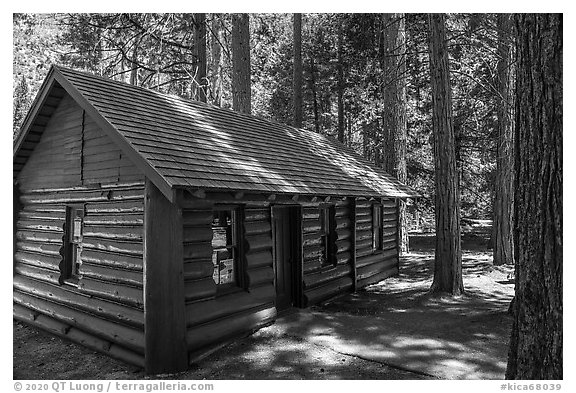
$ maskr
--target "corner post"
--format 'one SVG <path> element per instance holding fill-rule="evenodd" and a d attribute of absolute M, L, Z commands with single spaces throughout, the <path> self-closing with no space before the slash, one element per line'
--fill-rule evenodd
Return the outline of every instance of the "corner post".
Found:
<path fill-rule="evenodd" d="M 185 303 L 183 269 L 182 212 L 176 204 L 170 202 L 165 196 L 150 180 L 146 178 L 144 237 L 144 288 L 145 350 L 145 369 L 147 374 L 169 373 L 187 370 L 188 360 L 186 340 Z"/>

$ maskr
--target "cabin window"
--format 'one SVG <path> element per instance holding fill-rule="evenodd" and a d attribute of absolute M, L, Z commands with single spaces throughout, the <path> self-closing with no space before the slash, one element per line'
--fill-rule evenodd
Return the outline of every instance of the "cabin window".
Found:
<path fill-rule="evenodd" d="M 213 273 L 213 278 L 216 284 L 223 287 L 229 287 L 242 286 L 240 270 L 241 238 L 241 211 L 239 207 L 216 207 L 213 212 L 212 228 L 213 232 L 212 247 L 213 251 L 212 256 L 212 260 L 214 268 Z"/>
<path fill-rule="evenodd" d="M 373 230 L 373 251 L 383 250 L 383 244 L 382 227 L 383 223 L 382 216 L 382 205 L 378 203 L 372 205 Z"/>
<path fill-rule="evenodd" d="M 65 248 L 64 262 L 62 269 L 61 281 L 72 284 L 77 283 L 80 275 L 80 267 L 82 263 L 81 257 L 82 247 L 82 238 L 84 215 L 84 205 L 71 205 L 66 207 L 66 215 L 65 238 L 64 250 Z"/>
<path fill-rule="evenodd" d="M 319 216 L 320 224 L 320 232 L 322 249 L 321 260 L 322 265 L 332 265 L 336 264 L 336 234 L 335 211 L 335 207 L 331 205 L 320 206 L 320 212 Z"/>

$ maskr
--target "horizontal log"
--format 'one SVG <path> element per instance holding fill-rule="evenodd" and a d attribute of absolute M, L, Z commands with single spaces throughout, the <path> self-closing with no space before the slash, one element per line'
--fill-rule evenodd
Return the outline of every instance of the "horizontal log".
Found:
<path fill-rule="evenodd" d="M 367 239 L 372 239 L 373 235 L 373 234 L 372 230 L 363 230 L 361 231 L 357 230 L 356 233 L 356 241 L 358 244 Z"/>
<path fill-rule="evenodd" d="M 106 251 L 113 253 L 119 253 L 142 257 L 143 249 L 143 243 L 140 241 L 123 241 L 115 239 L 103 239 L 86 236 L 83 236 L 83 253 L 87 249 Z"/>
<path fill-rule="evenodd" d="M 255 221 L 270 221 L 270 213 L 268 209 L 264 209 L 260 208 L 261 209 L 245 209 L 244 212 L 244 219 L 246 222 Z"/>
<path fill-rule="evenodd" d="M 342 239 L 344 240 L 340 240 L 336 241 L 337 253 L 340 253 L 349 251 L 351 248 L 352 244 L 350 240 L 351 239 Z"/>
<path fill-rule="evenodd" d="M 348 275 L 351 275 L 352 271 L 352 266 L 348 265 L 338 265 L 327 269 L 323 269 L 320 271 L 313 273 L 304 275 L 304 289 L 308 290 L 320 285 L 326 284 L 327 282 L 335 280 Z"/>
<path fill-rule="evenodd" d="M 249 235 L 268 234 L 271 232 L 271 226 L 270 222 L 266 221 L 252 221 L 250 222 L 246 222 L 244 226 L 244 231 L 245 235 Z"/>
<path fill-rule="evenodd" d="M 305 220 L 313 220 L 318 221 L 319 219 L 319 209 L 318 207 L 314 207 L 312 208 L 304 208 L 302 218 L 305 222 Z"/>
<path fill-rule="evenodd" d="M 252 308 L 218 320 L 212 323 L 207 323 L 188 330 L 186 337 L 189 351 L 196 350 L 209 345 L 235 336 L 244 333 L 250 332 L 271 322 L 276 316 L 276 309 L 272 304 Z"/>
<path fill-rule="evenodd" d="M 380 261 L 379 262 L 363 266 L 357 266 L 357 279 L 362 280 L 369 277 L 382 272 L 387 271 L 394 267 L 398 268 L 398 259 L 395 257 Z"/>
<path fill-rule="evenodd" d="M 359 250 L 367 249 L 372 250 L 373 242 L 372 236 L 368 237 L 365 237 L 361 240 L 356 239 L 356 249 Z"/>
<path fill-rule="evenodd" d="M 397 206 L 396 201 L 392 199 L 384 199 L 381 201 L 381 205 L 386 208 L 396 208 Z"/>
<path fill-rule="evenodd" d="M 353 226 L 352 221 L 349 219 L 345 219 L 343 220 L 337 220 L 336 225 L 336 229 L 339 230 L 344 230 L 346 229 L 351 230 Z"/>
<path fill-rule="evenodd" d="M 385 222 L 396 222 L 397 220 L 397 216 L 396 212 L 391 212 L 385 213 L 383 210 L 382 217 L 382 221 Z"/>
<path fill-rule="evenodd" d="M 19 250 L 29 252 L 42 254 L 52 256 L 60 257 L 63 246 L 61 244 L 49 243 L 39 243 L 33 242 L 19 241 L 16 248 Z"/>
<path fill-rule="evenodd" d="M 337 220 L 339 219 L 346 218 L 351 216 L 350 211 L 351 211 L 349 207 L 336 207 L 335 212 L 335 216 Z"/>
<path fill-rule="evenodd" d="M 52 302 L 100 316 L 106 319 L 143 330 L 144 326 L 144 318 L 142 310 L 139 310 L 121 305 L 117 303 L 96 298 L 81 294 L 74 288 L 69 286 L 62 286 L 39 282 L 23 276 L 17 275 L 14 276 L 13 285 L 15 289 L 21 292 L 41 298 L 48 299 Z"/>
<path fill-rule="evenodd" d="M 273 261 L 272 256 L 272 252 L 269 250 L 259 252 L 250 254 L 245 256 L 246 260 L 248 269 L 258 268 L 265 266 L 272 266 Z"/>
<path fill-rule="evenodd" d="M 357 221 L 360 217 L 364 217 L 363 218 L 367 216 L 372 217 L 372 210 L 371 206 L 367 206 L 367 207 L 356 205 L 356 213 Z"/>
<path fill-rule="evenodd" d="M 143 226 L 100 226 L 84 225 L 83 230 L 83 236 L 96 237 L 104 239 L 109 239 L 131 241 L 142 241 L 143 235 Z"/>
<path fill-rule="evenodd" d="M 97 337 L 77 328 L 66 325 L 65 334 L 54 331 L 46 327 L 46 321 L 49 319 L 58 323 L 58 321 L 48 316 L 42 315 L 37 319 L 32 321 L 23 319 L 18 315 L 14 314 L 15 318 L 25 323 L 40 329 L 49 331 L 54 334 L 83 346 L 136 366 L 140 367 L 144 367 L 144 357 L 141 355 L 108 341 Z"/>
<path fill-rule="evenodd" d="M 209 259 L 201 259 L 197 260 L 189 260 L 185 262 L 183 270 L 184 274 L 184 280 L 197 280 L 205 278 L 211 278 L 213 274 L 214 270 L 214 266 L 213 262 Z"/>
<path fill-rule="evenodd" d="M 197 226 L 202 227 L 206 226 L 210 227 L 213 220 L 214 214 L 212 210 L 199 210 L 183 209 L 182 213 L 182 217 L 183 225 L 186 227 L 190 226 L 191 227 Z"/>
<path fill-rule="evenodd" d="M 17 251 L 14 257 L 16 262 L 57 271 L 59 270 L 59 265 L 62 260 L 62 257 L 58 257 L 38 254 L 35 254 L 22 251 Z"/>
<path fill-rule="evenodd" d="M 357 249 L 356 252 L 356 259 L 361 258 L 366 256 L 371 255 L 375 252 L 374 251 L 371 246 L 370 247 Z"/>
<path fill-rule="evenodd" d="M 323 255 L 324 249 L 322 246 L 318 245 L 312 245 L 314 246 L 310 246 L 303 248 L 303 258 L 305 262 L 305 263 L 310 260 L 314 260 L 317 259 Z"/>
<path fill-rule="evenodd" d="M 28 193 L 21 195 L 20 200 L 24 205 L 34 203 L 38 204 L 43 203 L 53 204 L 51 203 L 76 203 L 89 202 L 106 201 L 110 200 L 114 201 L 142 199 L 144 194 L 143 189 L 99 189 L 101 190 L 87 191 L 75 191 L 52 193 L 40 193 L 36 194 Z"/>
<path fill-rule="evenodd" d="M 142 272 L 143 268 L 143 258 L 139 256 L 120 254 L 89 249 L 84 248 L 82 252 L 82 261 L 95 265 L 100 265 L 109 267 Z"/>
<path fill-rule="evenodd" d="M 338 265 L 345 264 L 350 264 L 351 262 L 352 254 L 350 250 L 346 251 L 337 253 L 337 257 L 336 255 Z"/>
<path fill-rule="evenodd" d="M 386 270 L 381 272 L 374 275 L 361 280 L 358 280 L 357 285 L 358 289 L 377 283 L 385 279 L 398 274 L 398 270 L 397 266 L 393 266 Z"/>
<path fill-rule="evenodd" d="M 187 243 L 198 242 L 211 242 L 213 238 L 213 231 L 210 226 L 198 227 L 186 227 L 186 225 L 183 229 L 183 241 Z"/>
<path fill-rule="evenodd" d="M 261 268 L 249 270 L 247 273 L 248 277 L 248 286 L 251 287 L 260 285 L 266 283 L 273 283 L 274 279 L 274 271 L 272 267 L 265 266 Z"/>
<path fill-rule="evenodd" d="M 109 267 L 95 264 L 87 263 L 86 262 L 81 265 L 80 272 L 83 277 L 87 277 L 99 280 L 106 281 L 120 285 L 127 285 L 142 288 L 143 284 L 143 273 L 131 270 L 116 269 L 112 269 Z"/>
<path fill-rule="evenodd" d="M 302 236 L 302 246 L 305 248 L 312 246 L 318 246 L 322 244 L 322 240 L 321 236 L 317 233 L 309 233 L 311 234 L 306 234 Z"/>
<path fill-rule="evenodd" d="M 22 211 L 25 212 L 41 214 L 44 213 L 53 213 L 65 218 L 66 206 L 61 204 L 29 204 L 24 206 Z"/>
<path fill-rule="evenodd" d="M 261 251 L 272 248 L 272 239 L 271 235 L 267 234 L 266 235 L 250 236 L 246 236 L 245 239 L 247 243 L 247 253 L 253 253 Z"/>
<path fill-rule="evenodd" d="M 34 279 L 59 285 L 59 278 L 61 274 L 59 271 L 51 269 L 47 269 L 29 265 L 21 264 L 16 264 L 14 267 L 14 272 L 22 276 Z"/>
<path fill-rule="evenodd" d="M 183 248 L 183 256 L 185 260 L 198 259 L 211 259 L 213 251 L 211 242 L 205 242 L 189 243 L 184 243 Z"/>
<path fill-rule="evenodd" d="M 322 263 L 320 259 L 316 257 L 316 259 L 305 261 L 304 265 L 303 266 L 303 271 L 305 275 L 319 270 L 323 268 Z"/>
<path fill-rule="evenodd" d="M 38 312 L 51 317 L 59 321 L 89 332 L 99 337 L 119 344 L 127 347 L 139 353 L 144 354 L 144 332 L 127 326 L 112 322 L 90 314 L 83 312 L 58 304 L 23 293 L 15 291 L 13 296 L 15 302 L 21 305 L 32 309 Z"/>
<path fill-rule="evenodd" d="M 22 220 L 29 221 L 57 221 L 57 223 L 64 222 L 66 217 L 64 210 L 58 211 L 27 211 L 23 210 L 19 212 L 19 216 Z"/>
<path fill-rule="evenodd" d="M 269 284 L 252 289 L 248 292 L 243 291 L 221 296 L 213 299 L 190 303 L 186 305 L 186 320 L 188 328 L 226 317 L 248 309 L 252 309 L 273 302 L 275 298 L 275 290 L 273 284 Z"/>
<path fill-rule="evenodd" d="M 320 223 L 318 219 L 314 220 L 303 220 L 302 225 L 302 232 L 305 234 L 315 233 L 319 232 L 321 228 Z"/>
<path fill-rule="evenodd" d="M 357 222 L 356 225 L 356 230 L 357 232 L 368 231 L 372 231 L 373 225 L 372 220 L 367 220 L 369 221 L 361 222 Z"/>
<path fill-rule="evenodd" d="M 134 307 L 139 308 L 143 308 L 143 290 L 139 288 L 118 285 L 114 283 L 105 282 L 86 277 L 82 277 L 79 281 L 78 288 L 83 292 L 98 297 L 114 301 Z"/>
<path fill-rule="evenodd" d="M 119 214 L 143 213 L 144 209 L 143 200 L 129 200 L 127 201 L 116 201 L 102 202 L 86 203 L 85 207 L 85 211 L 87 216 L 96 215 L 104 215 Z"/>
<path fill-rule="evenodd" d="M 40 314 L 26 307 L 19 305 L 21 304 L 14 303 L 13 306 L 13 317 L 18 320 L 27 322 L 30 321 L 34 321 L 37 317 Z"/>
<path fill-rule="evenodd" d="M 328 282 L 327 284 L 320 286 L 304 292 L 305 305 L 306 307 L 317 304 L 322 301 L 324 301 L 339 294 L 350 292 L 353 286 L 353 281 L 352 277 L 342 277 L 342 278 Z"/>
<path fill-rule="evenodd" d="M 44 220 L 29 220 L 19 219 L 17 222 L 17 229 L 40 231 L 47 231 L 59 233 L 63 233 L 64 221 Z"/>
<path fill-rule="evenodd" d="M 16 233 L 17 240 L 29 241 L 30 242 L 46 243 L 63 244 L 63 233 L 53 232 L 45 232 L 29 230 L 18 230 Z"/>
<path fill-rule="evenodd" d="M 369 224 L 371 228 L 372 226 L 372 222 L 373 220 L 371 216 L 357 216 L 356 219 L 357 227 L 363 224 Z"/>
<path fill-rule="evenodd" d="M 337 229 L 337 238 L 340 240 L 348 239 L 351 238 L 352 234 L 352 232 L 350 228 L 345 228 L 343 229 Z"/>
<path fill-rule="evenodd" d="M 185 298 L 186 301 L 193 301 L 201 299 L 213 298 L 216 294 L 217 290 L 217 286 L 212 277 L 209 277 L 198 280 L 190 281 L 186 281 L 184 286 Z"/>
<path fill-rule="evenodd" d="M 392 228 L 383 228 L 382 233 L 381 231 L 381 236 L 386 237 L 384 236 L 388 236 L 395 235 L 397 232 L 397 227 L 395 226 Z"/>
<path fill-rule="evenodd" d="M 92 225 L 117 226 L 142 226 L 144 222 L 143 214 L 110 213 L 105 215 L 93 215 L 87 214 L 84 220 L 84 224 L 89 226 Z"/>

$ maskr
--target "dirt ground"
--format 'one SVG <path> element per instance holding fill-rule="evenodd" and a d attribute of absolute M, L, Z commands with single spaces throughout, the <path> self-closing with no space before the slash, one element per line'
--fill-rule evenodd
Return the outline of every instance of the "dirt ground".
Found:
<path fill-rule="evenodd" d="M 275 323 L 210 355 L 186 372 L 160 378 L 173 379 L 454 379 L 504 379 L 511 319 L 506 312 L 513 295 L 512 267 L 492 267 L 491 253 L 486 250 L 486 238 L 468 238 L 463 245 L 463 272 L 466 295 L 458 298 L 430 298 L 427 291 L 431 283 L 433 268 L 433 235 L 411 237 L 411 253 L 401 259 L 400 274 L 357 293 L 344 295 L 324 305 L 292 312 L 282 317 Z M 14 359 L 13 378 L 19 379 L 147 379 L 141 369 L 125 364 L 14 321 L 13 355 Z"/>

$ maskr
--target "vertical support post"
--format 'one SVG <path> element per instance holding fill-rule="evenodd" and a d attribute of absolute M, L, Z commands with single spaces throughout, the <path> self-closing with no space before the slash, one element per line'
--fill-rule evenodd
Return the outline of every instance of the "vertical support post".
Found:
<path fill-rule="evenodd" d="M 146 179 L 144 238 L 144 284 L 145 348 L 145 369 L 147 374 L 156 374 L 182 371 L 187 369 L 188 363 L 186 339 L 185 306 L 183 268 L 182 213 L 178 206 L 170 202 L 164 195 L 150 180 Z"/>
<path fill-rule="evenodd" d="M 357 275 L 356 256 L 357 252 L 356 245 L 356 198 L 350 198 L 350 210 L 351 214 L 350 215 L 352 236 L 351 237 L 351 251 L 352 249 L 351 261 L 353 268 L 353 292 L 356 292 L 357 288 Z"/>

